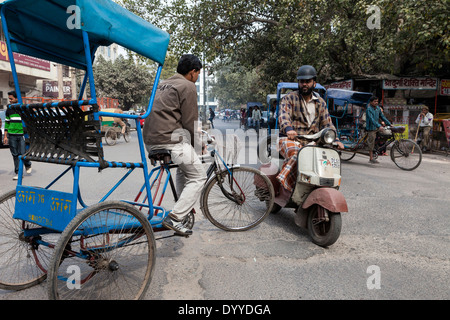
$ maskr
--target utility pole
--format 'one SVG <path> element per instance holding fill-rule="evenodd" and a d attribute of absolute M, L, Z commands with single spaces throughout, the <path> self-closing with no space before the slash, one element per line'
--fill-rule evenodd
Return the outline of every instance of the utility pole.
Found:
<path fill-rule="evenodd" d="M 206 119 L 206 75 L 205 70 L 206 68 L 204 64 L 203 69 L 203 99 L 202 116 L 202 127 L 204 128 L 206 125 L 207 124 Z"/>
<path fill-rule="evenodd" d="M 63 67 L 61 64 L 57 64 L 57 68 L 58 86 L 58 99 L 64 99 L 64 92 L 63 75 Z"/>
<path fill-rule="evenodd" d="M 76 71 L 77 69 L 73 67 L 70 68 L 71 82 L 71 98 L 72 100 L 76 100 L 78 99 L 77 90 L 77 80 Z"/>

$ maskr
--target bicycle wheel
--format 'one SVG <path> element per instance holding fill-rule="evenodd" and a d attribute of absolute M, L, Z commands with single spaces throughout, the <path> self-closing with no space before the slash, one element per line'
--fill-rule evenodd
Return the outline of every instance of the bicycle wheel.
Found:
<path fill-rule="evenodd" d="M 155 259 L 155 241 L 150 223 L 145 216 L 132 206 L 120 201 L 107 201 L 89 207 L 78 214 L 65 229 L 55 249 L 55 254 L 49 272 L 49 282 L 48 291 L 50 299 L 78 300 L 82 299 L 91 300 L 97 299 L 108 300 L 118 300 L 139 299 L 144 296 L 152 277 Z"/>
<path fill-rule="evenodd" d="M 218 176 L 213 177 L 207 184 L 204 189 L 201 200 L 202 210 L 207 219 L 213 223 L 217 227 L 227 231 L 245 231 L 261 223 L 271 210 L 274 202 L 274 189 L 269 179 L 257 169 L 246 167 L 236 167 L 231 169 L 232 177 L 227 169 Z M 219 183 L 219 178 L 222 182 L 221 186 Z"/>
<path fill-rule="evenodd" d="M 35 224 L 21 220 L 12 218 L 15 211 L 16 190 L 12 190 L 0 196 L 0 289 L 11 290 L 20 290 L 28 288 L 38 284 L 45 280 L 49 264 L 53 253 L 53 249 L 49 247 L 55 245 L 59 238 L 59 234 L 43 234 L 32 237 L 25 237 L 24 230 L 30 230 L 42 227 Z M 43 241 L 47 242 L 49 246 L 44 246 L 37 241 Z"/>
<path fill-rule="evenodd" d="M 128 143 L 130 140 L 130 130 L 128 126 L 127 127 L 125 133 L 123 134 L 124 140 Z"/>
<path fill-rule="evenodd" d="M 112 126 L 110 129 L 109 127 L 105 133 L 105 140 L 108 145 L 112 146 L 116 144 L 117 138 L 117 134 L 114 128 Z"/>
<path fill-rule="evenodd" d="M 419 146 L 414 141 L 407 139 L 401 139 L 395 141 L 391 149 L 390 155 L 393 162 L 401 169 L 410 171 L 416 169 L 420 165 L 422 158 L 422 152 Z"/>

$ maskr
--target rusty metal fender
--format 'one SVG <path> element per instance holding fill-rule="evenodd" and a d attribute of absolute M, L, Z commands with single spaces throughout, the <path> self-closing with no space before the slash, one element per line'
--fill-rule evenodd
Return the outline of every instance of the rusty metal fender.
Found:
<path fill-rule="evenodd" d="M 338 190 L 331 188 L 317 188 L 311 192 L 305 201 L 302 205 L 302 208 L 305 209 L 309 208 L 312 204 L 317 204 L 325 208 L 331 212 L 348 212 L 348 208 L 347 203 L 343 194 Z"/>

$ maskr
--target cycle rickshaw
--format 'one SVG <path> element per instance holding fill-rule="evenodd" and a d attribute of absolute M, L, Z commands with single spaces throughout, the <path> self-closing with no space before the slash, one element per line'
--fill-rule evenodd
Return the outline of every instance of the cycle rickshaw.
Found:
<path fill-rule="evenodd" d="M 30 147 L 20 161 L 26 158 L 32 161 L 61 166 L 63 171 L 44 187 L 23 186 L 21 166 L 17 188 L 0 196 L 0 289 L 19 290 L 31 287 L 47 279 L 49 299 L 139 299 L 144 297 L 153 274 L 156 248 L 154 232 L 163 230 L 162 221 L 169 211 L 155 204 L 156 196 L 153 187 L 162 183 L 164 191 L 169 184 L 172 188 L 170 157 L 164 150 L 150 155 L 153 162 L 161 164 L 149 170 L 139 121 L 150 114 L 170 38 L 168 34 L 109 0 L 9 0 L 0 4 L 3 30 L 5 34 L 15 86 L 20 103 L 8 106 L 20 114 L 26 127 Z M 95 51 L 100 46 L 107 46 L 114 42 L 156 62 L 157 70 L 147 111 L 144 115 L 114 114 L 99 111 L 92 68 Z M 246 230 L 261 222 L 270 210 L 273 203 L 273 189 L 268 178 L 254 169 L 229 167 L 225 163 L 220 167 L 212 164 L 202 201 L 204 207 L 220 203 L 208 201 L 221 197 L 220 208 L 208 210 L 208 220 L 231 231 Z M 13 51 L 85 70 L 86 74 L 81 86 L 79 100 L 55 103 L 23 104 L 15 65 Z M 104 159 L 100 116 L 116 116 L 136 122 L 140 160 L 134 162 L 108 161 Z M 87 205 L 81 195 L 80 172 L 85 167 L 100 171 L 112 168 L 122 168 L 127 171 L 95 205 Z M 111 200 L 111 195 L 136 168 L 142 170 L 143 184 L 134 200 Z M 65 192 L 55 189 L 55 182 L 71 172 L 73 176 L 72 192 Z M 216 211 L 232 211 L 233 215 L 214 219 Z M 91 99 L 81 100 L 89 80 Z M 185 223 L 193 224 L 192 212 Z M 229 210 L 230 203 L 239 209 Z"/>
<path fill-rule="evenodd" d="M 114 117 L 102 117 L 101 120 L 102 125 L 101 128 L 102 134 L 104 135 L 105 141 L 108 145 L 112 146 L 116 144 L 119 139 L 123 137 L 126 143 L 130 142 L 131 134 L 130 124 L 128 123 L 127 119 L 123 119 L 122 122 L 125 127 L 125 131 L 126 132 L 122 133 L 122 128 L 121 123 L 114 121 Z M 116 109 L 104 109 L 103 112 L 116 112 Z"/>
<path fill-rule="evenodd" d="M 367 144 L 366 145 L 367 136 L 365 129 L 365 124 L 363 117 L 365 111 L 364 107 L 368 105 L 371 93 L 339 89 L 329 89 L 326 94 L 327 104 L 328 109 L 333 122 L 337 130 L 338 136 L 345 148 L 341 153 L 341 160 L 345 161 L 349 161 L 354 158 L 356 154 L 368 155 Z M 403 138 L 403 134 L 406 129 L 402 126 L 392 126 L 386 128 L 378 133 L 378 139 L 373 154 L 375 159 L 385 150 L 390 146 L 390 159 L 401 169 L 410 171 L 415 169 L 420 165 L 422 158 L 422 152 L 417 143 L 412 140 Z"/>

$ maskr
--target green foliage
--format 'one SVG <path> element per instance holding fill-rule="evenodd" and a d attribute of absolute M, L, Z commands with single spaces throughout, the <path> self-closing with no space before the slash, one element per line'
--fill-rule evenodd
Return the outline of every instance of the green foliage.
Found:
<path fill-rule="evenodd" d="M 128 110 L 135 105 L 140 104 L 150 97 L 153 75 L 147 70 L 147 66 L 136 62 L 131 58 L 126 59 L 121 55 L 113 62 L 107 61 L 101 56 L 98 57 L 98 61 L 94 67 L 94 75 L 96 83 L 97 95 L 100 97 L 107 97 L 117 99 L 124 110 Z"/>
<path fill-rule="evenodd" d="M 171 33 L 171 51 L 176 55 L 189 52 L 203 56 L 218 69 L 228 61 L 233 61 L 232 69 L 239 64 L 242 77 L 257 72 L 259 90 L 273 92 L 279 81 L 294 81 L 297 68 L 303 64 L 313 64 L 319 72 L 319 81 L 327 81 L 335 79 L 377 74 L 449 76 L 450 27 L 449 22 L 450 11 L 448 0 L 421 1 L 413 0 L 394 1 L 390 0 L 233 0 L 222 1 L 214 0 L 174 0 L 169 2 L 158 0 L 123 0 L 125 6 Z M 380 28 L 368 28 L 367 21 L 374 14 L 367 8 L 374 5 L 380 9 Z M 236 77 L 234 87 L 241 81 Z"/>

